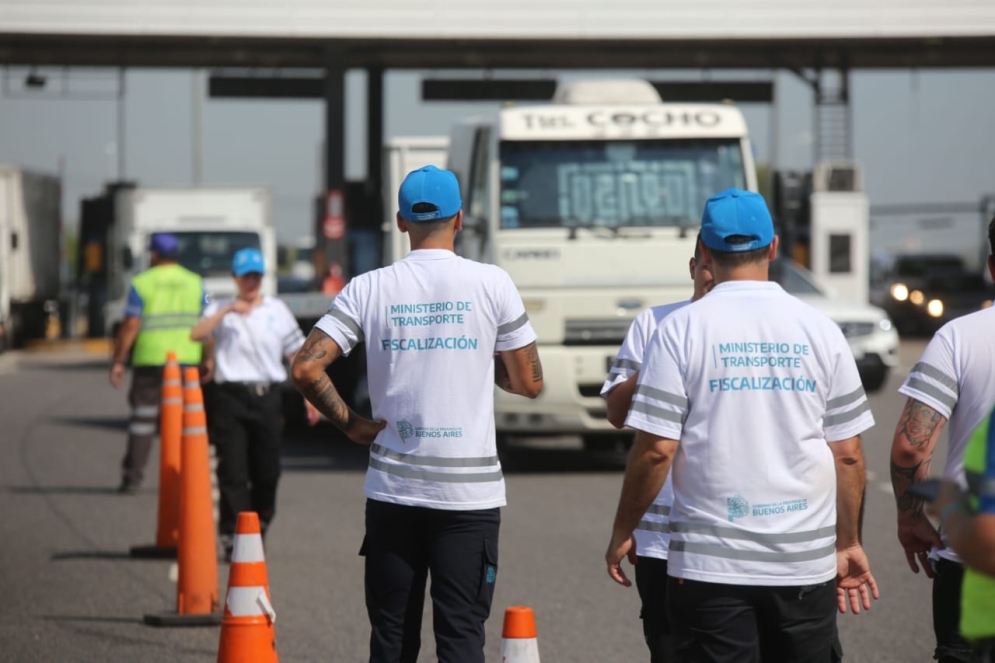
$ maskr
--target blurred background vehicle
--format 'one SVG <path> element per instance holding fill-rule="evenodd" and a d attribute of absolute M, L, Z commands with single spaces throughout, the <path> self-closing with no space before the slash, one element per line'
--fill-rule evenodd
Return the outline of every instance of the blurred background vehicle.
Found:
<path fill-rule="evenodd" d="M 922 254 L 896 255 L 880 268 L 873 285 L 872 299 L 887 311 L 901 334 L 916 335 L 932 334 L 948 321 L 991 305 L 994 288 L 986 280 L 982 271 L 969 270 L 961 256 L 954 254 Z"/>
<path fill-rule="evenodd" d="M 178 238 L 180 246 L 179 263 L 202 277 L 208 297 L 226 297 L 235 295 L 235 286 L 230 274 L 233 255 L 242 248 L 260 249 L 268 265 L 276 265 L 276 242 L 271 211 L 270 192 L 265 188 L 145 188 L 126 183 L 107 185 L 103 194 L 82 202 L 79 249 L 80 283 L 88 298 L 88 334 L 92 337 L 115 334 L 122 317 L 130 279 L 149 266 L 148 242 L 153 233 L 170 232 Z M 266 295 L 276 295 L 276 279 L 269 274 L 264 277 L 262 289 Z"/>
<path fill-rule="evenodd" d="M 0 351 L 7 347 L 21 346 L 30 340 L 45 338 L 49 332 L 51 318 L 58 320 L 58 315 L 63 306 L 61 279 L 61 221 L 60 200 L 61 182 L 57 176 L 31 172 L 14 167 L 0 165 Z"/>
<path fill-rule="evenodd" d="M 832 319 L 839 325 L 851 348 L 866 391 L 873 392 L 881 389 L 886 382 L 890 370 L 898 365 L 899 336 L 887 312 L 879 307 L 852 301 L 833 296 L 829 290 L 818 282 L 813 274 L 790 259 L 778 258 L 770 264 L 770 279 L 780 284 L 784 290 L 811 305 Z"/>

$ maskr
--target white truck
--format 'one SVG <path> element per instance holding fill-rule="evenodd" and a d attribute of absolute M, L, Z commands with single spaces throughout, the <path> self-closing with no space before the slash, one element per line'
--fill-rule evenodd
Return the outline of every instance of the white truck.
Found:
<path fill-rule="evenodd" d="M 29 340 L 45 337 L 50 317 L 58 313 L 61 294 L 61 182 L 57 176 L 28 172 L 13 166 L 0 165 L 0 349 L 20 345 Z"/>
<path fill-rule="evenodd" d="M 708 197 L 731 186 L 756 191 L 757 181 L 746 123 L 740 111 L 732 105 L 665 103 L 646 81 L 579 81 L 560 85 L 551 104 L 502 108 L 493 116 L 472 118 L 457 125 L 451 131 L 449 165 L 460 180 L 465 219 L 456 250 L 466 257 L 502 266 L 516 282 L 537 335 L 546 379 L 544 392 L 534 402 L 496 392 L 496 425 L 500 435 L 580 434 L 587 448 L 614 448 L 621 435 L 607 421 L 605 403 L 598 393 L 633 318 L 646 307 L 688 298 L 692 291 L 687 262 L 693 254 L 702 209 Z"/>
<path fill-rule="evenodd" d="M 271 195 L 267 188 L 125 188 L 117 191 L 113 202 L 114 220 L 109 234 L 107 319 L 112 330 L 121 320 L 130 280 L 136 274 L 150 266 L 149 239 L 153 233 L 168 232 L 178 237 L 180 248 L 179 263 L 200 275 L 210 298 L 233 296 L 236 290 L 231 274 L 232 258 L 239 249 L 260 248 L 269 269 L 261 287 L 265 295 L 276 295 L 276 241 L 271 210 Z"/>

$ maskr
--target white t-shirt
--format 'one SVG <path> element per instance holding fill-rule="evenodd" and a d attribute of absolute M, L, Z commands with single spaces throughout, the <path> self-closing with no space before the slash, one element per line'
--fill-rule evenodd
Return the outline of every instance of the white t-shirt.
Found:
<path fill-rule="evenodd" d="M 632 322 L 614 363 L 601 391 L 601 395 L 606 398 L 610 392 L 627 380 L 641 368 L 646 346 L 663 319 L 673 312 L 689 304 L 689 300 L 649 308 L 640 313 Z M 673 502 L 672 476 L 668 473 L 665 483 L 635 530 L 637 555 L 667 560 L 670 540 L 669 528 L 670 514 Z"/>
<path fill-rule="evenodd" d="M 970 437 L 975 428 L 988 416 L 995 403 L 995 307 L 954 319 L 942 327 L 932 338 L 919 361 L 913 368 L 898 392 L 934 409 L 948 420 L 947 429 L 949 443 L 942 477 L 958 482 L 963 488 L 967 487 L 963 463 L 964 455 Z M 949 546 L 942 550 L 934 549 L 932 555 L 960 561 Z"/>
<path fill-rule="evenodd" d="M 366 342 L 369 389 L 373 417 L 388 423 L 372 445 L 364 495 L 374 500 L 446 510 L 471 510 L 505 506 L 505 483 L 496 450 L 494 414 L 494 352 L 519 349 L 537 340 L 519 294 L 509 275 L 498 267 L 465 260 L 448 250 L 415 250 L 396 264 L 357 276 L 336 296 L 328 313 L 315 325 L 331 337 L 347 355 L 361 340 Z"/>
<path fill-rule="evenodd" d="M 627 425 L 680 442 L 672 468 L 675 497 L 671 518 L 670 576 L 731 585 L 778 586 L 811 585 L 836 577 L 836 475 L 834 458 L 827 443 L 853 438 L 874 424 L 850 348 L 836 323 L 771 282 L 739 281 L 718 284 L 706 297 L 667 316 L 648 345 Z"/>
<path fill-rule="evenodd" d="M 305 338 L 294 316 L 281 300 L 267 296 L 247 314 L 229 313 L 224 316 L 211 335 L 215 342 L 215 381 L 221 383 L 225 382 L 274 383 L 286 381 L 287 373 L 283 361 L 285 357 L 298 351 L 303 345 Z M 211 302 L 204 310 L 203 317 L 209 317 L 233 303 L 233 297 Z"/>

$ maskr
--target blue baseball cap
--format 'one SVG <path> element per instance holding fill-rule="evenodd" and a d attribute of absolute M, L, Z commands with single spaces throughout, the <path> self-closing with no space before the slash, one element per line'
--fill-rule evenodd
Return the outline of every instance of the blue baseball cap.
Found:
<path fill-rule="evenodd" d="M 149 245 L 149 250 L 154 252 L 163 257 L 170 258 L 178 256 L 179 252 L 179 242 L 176 236 L 168 233 L 153 233 L 150 238 Z"/>
<path fill-rule="evenodd" d="M 265 268 L 263 256 L 259 250 L 254 248 L 244 248 L 235 253 L 233 260 L 232 271 L 237 276 L 243 276 L 250 273 L 254 273 L 265 274 Z"/>
<path fill-rule="evenodd" d="M 709 249 L 727 252 L 744 252 L 756 250 L 771 245 L 775 236 L 773 222 L 765 200 L 760 194 L 734 188 L 730 188 L 712 196 L 705 204 L 701 227 L 701 239 Z M 735 236 L 751 238 L 747 241 L 731 243 L 727 239 Z"/>
<path fill-rule="evenodd" d="M 458 181 L 454 173 L 429 165 L 413 171 L 406 176 L 399 189 L 398 197 L 399 211 L 402 218 L 415 222 L 423 222 L 449 218 L 455 216 L 462 207 Z M 413 208 L 418 204 L 426 204 L 434 206 L 435 210 L 423 212 L 415 212 Z"/>

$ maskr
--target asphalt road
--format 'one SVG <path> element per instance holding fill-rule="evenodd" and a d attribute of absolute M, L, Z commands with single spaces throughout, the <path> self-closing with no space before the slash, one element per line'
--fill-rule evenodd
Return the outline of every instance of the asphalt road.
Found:
<path fill-rule="evenodd" d="M 163 629 L 142 625 L 143 614 L 174 609 L 175 593 L 169 562 L 132 560 L 126 553 L 131 545 L 152 542 L 155 526 L 157 465 L 149 468 L 150 483 L 136 496 L 117 496 L 118 466 L 123 451 L 127 412 L 124 395 L 109 388 L 102 359 L 65 352 L 61 354 L 0 355 L 0 661 L 210 661 L 216 657 L 219 628 Z M 488 634 L 488 660 L 498 660 L 503 609 L 526 604 L 535 609 L 542 661 L 596 662 L 649 660 L 641 636 L 636 588 L 622 589 L 608 579 L 602 559 L 621 482 L 624 459 L 616 455 L 591 456 L 569 438 L 550 448 L 514 449 L 505 460 L 509 505 L 503 512 L 498 583 Z M 324 430 L 286 440 L 278 516 L 269 533 L 266 550 L 281 661 L 365 661 L 368 635 L 359 549 L 362 536 L 364 452 Z M 878 424 L 865 438 L 868 478 L 864 539 L 883 595 L 868 614 L 840 616 L 839 623 L 847 662 L 930 662 L 932 643 L 928 580 L 911 574 L 895 537 L 894 506 L 888 479 L 888 449 L 902 401 L 895 391 L 904 375 L 899 370 L 871 401 Z M 434 661 L 430 608 L 426 610 L 421 661 Z M 906 372 L 921 352 L 922 342 L 904 342 L 902 354 Z M 227 566 L 218 567 L 223 598 Z"/>

